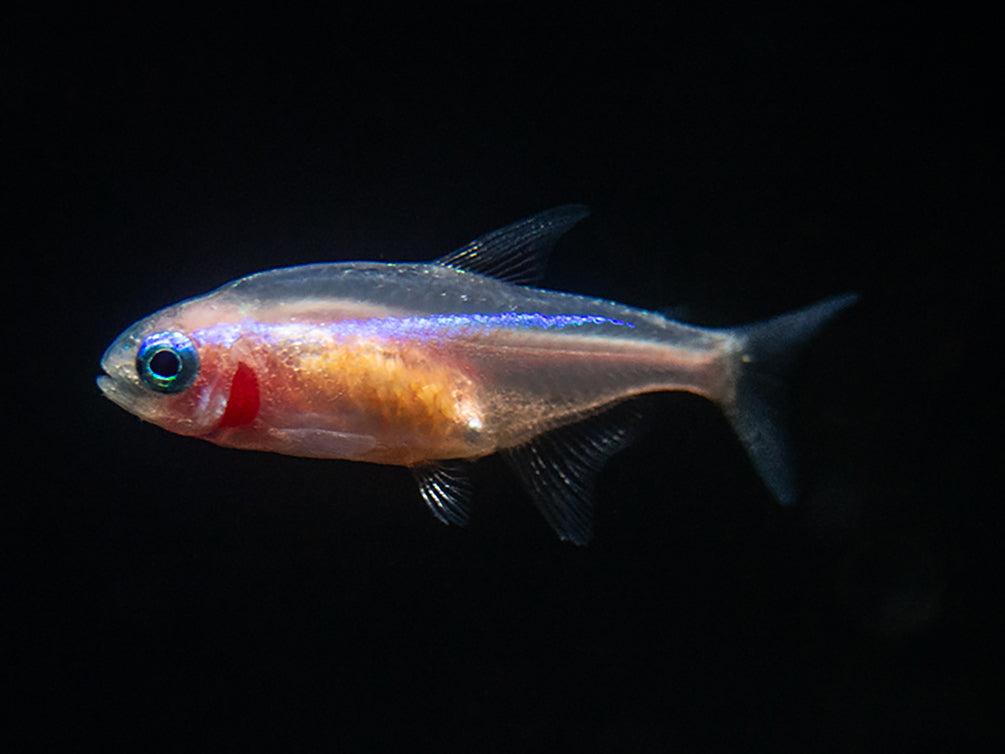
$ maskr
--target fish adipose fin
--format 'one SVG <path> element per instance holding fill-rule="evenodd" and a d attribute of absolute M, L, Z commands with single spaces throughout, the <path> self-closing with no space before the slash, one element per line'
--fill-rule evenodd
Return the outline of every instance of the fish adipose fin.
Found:
<path fill-rule="evenodd" d="M 545 518 L 561 539 L 580 545 L 587 544 L 593 536 L 595 506 L 593 493 L 596 477 L 609 458 L 629 444 L 636 436 L 642 415 L 632 402 L 626 402 L 574 424 L 563 426 L 540 435 L 525 444 L 504 452 L 505 457 L 518 476 Z"/>
<path fill-rule="evenodd" d="M 472 486 L 468 471 L 471 462 L 460 460 L 447 460 L 415 467 L 411 470 L 418 483 L 421 497 L 436 517 L 445 524 L 466 526 L 470 517 L 470 504 L 472 493 Z"/>
<path fill-rule="evenodd" d="M 795 499 L 797 489 L 791 447 L 786 429 L 790 404 L 789 379 L 796 366 L 800 352 L 817 332 L 832 318 L 858 300 L 857 294 L 849 293 L 824 300 L 800 310 L 765 321 L 729 330 L 740 342 L 735 389 L 730 397 L 723 401 L 723 409 L 767 486 L 782 504 L 791 504 Z"/>
<path fill-rule="evenodd" d="M 537 284 L 542 278 L 550 251 L 560 237 L 589 214 L 588 209 L 582 205 L 570 204 L 548 210 L 486 234 L 451 253 L 436 260 L 435 264 L 489 276 L 508 282 L 529 285 Z"/>

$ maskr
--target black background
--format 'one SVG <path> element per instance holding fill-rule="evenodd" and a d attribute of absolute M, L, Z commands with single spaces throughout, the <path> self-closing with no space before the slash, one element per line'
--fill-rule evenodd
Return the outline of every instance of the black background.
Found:
<path fill-rule="evenodd" d="M 845 5 L 839 10 L 686 13 L 615 5 L 596 11 L 497 2 L 443 15 L 426 8 L 219 17 L 135 14 L 10 16 L 0 32 L 7 225 L 4 322 L 7 464 L 3 506 L 5 667 L 17 749 L 89 745 L 136 750 L 335 749 L 663 751 L 973 751 L 1000 742 L 998 519 L 1001 456 L 991 318 L 1001 277 L 1001 95 L 1000 42 L 989 18 Z M 145 425 L 101 397 L 93 382 L 102 350 L 126 325 L 158 308 L 256 270 L 315 261 L 431 259 L 507 222 L 566 201 L 590 204 L 594 213 L 557 246 L 546 285 L 653 308 L 682 305 L 690 321 L 716 326 L 759 319 L 850 289 L 864 299 L 816 340 L 796 381 L 796 430 L 806 492 L 798 505 L 784 510 L 773 503 L 715 406 L 688 395 L 667 395 L 650 402 L 651 429 L 600 477 L 598 537 L 588 549 L 559 543 L 498 458 L 477 465 L 477 510 L 467 531 L 442 527 L 423 507 L 405 470 L 225 450 Z"/>

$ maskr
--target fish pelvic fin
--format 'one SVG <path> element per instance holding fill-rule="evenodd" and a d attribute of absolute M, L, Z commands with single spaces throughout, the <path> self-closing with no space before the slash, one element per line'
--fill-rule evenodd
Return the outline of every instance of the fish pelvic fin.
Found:
<path fill-rule="evenodd" d="M 472 487 L 469 475 L 469 463 L 462 460 L 446 460 L 427 464 L 412 468 L 413 475 L 418 483 L 420 495 L 433 514 L 442 522 L 449 525 L 466 526 L 470 518 Z"/>
<path fill-rule="evenodd" d="M 826 299 L 799 310 L 764 321 L 732 329 L 730 333 L 737 339 L 735 389 L 722 403 L 724 411 L 766 485 L 783 506 L 795 502 L 798 489 L 792 450 L 788 432 L 788 420 L 791 406 L 790 379 L 807 344 L 826 323 L 859 300 L 856 293 L 847 293 Z"/>

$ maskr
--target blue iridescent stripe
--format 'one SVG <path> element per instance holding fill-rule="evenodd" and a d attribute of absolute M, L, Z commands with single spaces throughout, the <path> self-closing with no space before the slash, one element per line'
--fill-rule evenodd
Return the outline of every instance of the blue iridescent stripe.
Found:
<path fill-rule="evenodd" d="M 451 338 L 472 330 L 487 331 L 510 330 L 558 329 L 591 325 L 608 325 L 618 327 L 635 328 L 632 322 L 595 315 L 556 314 L 548 315 L 538 313 L 505 312 L 489 314 L 447 314 L 411 317 L 387 317 L 358 320 L 344 320 L 323 324 L 301 323 L 264 323 L 252 321 L 212 326 L 193 331 L 196 341 L 230 347 L 239 337 L 251 335 L 272 343 L 294 340 L 316 341 L 319 336 L 336 339 L 352 336 L 389 335 L 399 337 L 422 337 Z"/>
<path fill-rule="evenodd" d="M 546 329 L 605 324 L 628 327 L 634 327 L 633 323 L 594 315 L 575 315 L 567 314 L 547 315 L 539 313 L 506 312 L 489 314 L 460 314 L 434 315 L 423 317 L 385 318 L 363 321 L 364 324 L 377 323 L 383 327 L 388 325 L 394 330 L 423 332 L 442 329 L 452 330 L 476 327 L 487 329 Z"/>

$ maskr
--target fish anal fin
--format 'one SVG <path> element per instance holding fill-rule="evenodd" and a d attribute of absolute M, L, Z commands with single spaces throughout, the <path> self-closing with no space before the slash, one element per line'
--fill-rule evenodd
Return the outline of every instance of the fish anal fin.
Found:
<path fill-rule="evenodd" d="M 472 493 L 472 487 L 468 471 L 469 462 L 460 460 L 445 460 L 413 467 L 412 472 L 419 486 L 420 496 L 436 517 L 445 524 L 452 525 L 466 526 L 470 517 L 470 504 Z"/>
<path fill-rule="evenodd" d="M 641 411 L 630 401 L 588 416 L 580 421 L 551 430 L 534 438 L 526 444 L 505 451 L 505 456 L 547 521 L 562 540 L 585 546 L 593 536 L 595 510 L 594 489 L 597 476 L 608 460 L 636 437 L 641 420 Z"/>
<path fill-rule="evenodd" d="M 536 284 L 542 278 L 550 251 L 561 236 L 588 214 L 587 208 L 581 205 L 569 204 L 542 212 L 481 236 L 453 252 L 436 260 L 435 264 L 493 277 L 504 281 L 521 284 Z"/>

